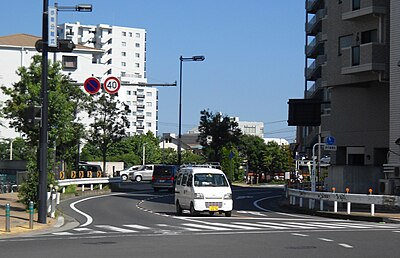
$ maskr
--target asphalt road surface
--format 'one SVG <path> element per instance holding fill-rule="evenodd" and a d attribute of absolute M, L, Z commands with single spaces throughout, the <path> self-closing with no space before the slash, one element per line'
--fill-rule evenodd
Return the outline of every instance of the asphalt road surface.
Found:
<path fill-rule="evenodd" d="M 1 257 L 147 257 L 355 257 L 399 257 L 397 250 L 400 239 L 400 224 L 388 224 L 328 219 L 298 214 L 280 210 L 279 200 L 283 192 L 281 188 L 266 187 L 262 188 L 233 187 L 234 209 L 231 217 L 226 217 L 222 214 L 191 216 L 186 212 L 181 216 L 174 216 L 173 194 L 166 192 L 154 193 L 148 184 L 140 184 L 133 192 L 115 193 L 70 200 L 63 202 L 60 207 L 66 215 L 75 218 L 76 223 L 68 223 L 59 230 L 29 237 L 19 237 L 0 240 Z"/>

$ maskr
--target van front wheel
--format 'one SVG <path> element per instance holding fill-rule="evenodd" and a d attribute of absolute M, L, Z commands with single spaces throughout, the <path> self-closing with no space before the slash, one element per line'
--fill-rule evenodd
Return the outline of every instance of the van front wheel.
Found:
<path fill-rule="evenodd" d="M 231 217 L 231 211 L 226 211 L 225 214 L 226 217 Z"/>
<path fill-rule="evenodd" d="M 190 205 L 190 215 L 192 215 L 193 216 L 198 214 L 198 213 L 194 208 L 194 206 L 192 202 Z"/>
<path fill-rule="evenodd" d="M 177 201 L 176 204 L 176 214 L 178 215 L 182 215 L 182 209 L 179 203 L 179 201 Z"/>

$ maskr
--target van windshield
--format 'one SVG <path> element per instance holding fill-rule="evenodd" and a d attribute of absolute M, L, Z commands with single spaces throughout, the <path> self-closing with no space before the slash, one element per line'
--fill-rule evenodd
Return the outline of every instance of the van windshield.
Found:
<path fill-rule="evenodd" d="M 218 187 L 224 187 L 228 186 L 228 183 L 224 175 L 220 174 L 202 173 L 198 174 L 195 174 L 194 177 L 194 186 L 203 187 L 211 186 Z"/>

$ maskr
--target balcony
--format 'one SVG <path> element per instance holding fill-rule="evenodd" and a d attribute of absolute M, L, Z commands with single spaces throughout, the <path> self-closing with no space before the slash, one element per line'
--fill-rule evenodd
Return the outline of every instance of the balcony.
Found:
<path fill-rule="evenodd" d="M 311 13 L 315 14 L 319 9 L 323 8 L 324 4 L 324 0 L 307 0 L 306 3 L 306 9 L 308 13 Z"/>
<path fill-rule="evenodd" d="M 314 16 L 306 25 L 306 31 L 307 35 L 314 36 L 315 36 L 321 31 L 322 27 L 322 19 L 326 16 L 327 12 L 327 10 L 326 8 L 318 10 L 318 11 Z"/>
<path fill-rule="evenodd" d="M 321 67 L 326 61 L 326 55 L 320 55 L 307 67 L 305 72 L 306 78 L 306 79 L 311 81 L 315 81 L 320 78 L 321 78 Z"/>
<path fill-rule="evenodd" d="M 326 81 L 324 81 L 320 78 L 313 83 L 311 87 L 307 89 L 306 96 L 308 98 L 314 98 L 317 92 L 324 87 L 326 87 Z"/>
<path fill-rule="evenodd" d="M 145 105 L 143 104 L 138 104 L 137 107 L 137 109 L 144 109 L 145 107 Z"/>
<path fill-rule="evenodd" d="M 138 125 L 137 124 L 136 129 L 143 130 L 144 129 L 144 125 Z"/>
<path fill-rule="evenodd" d="M 305 51 L 307 58 L 315 58 L 319 55 L 323 54 L 324 52 L 324 40 L 326 40 L 326 35 L 323 35 L 321 31 L 306 47 Z"/>
<path fill-rule="evenodd" d="M 360 44 L 359 55 L 355 56 L 352 47 L 343 49 L 342 54 L 342 65 L 341 74 L 345 75 L 348 74 L 356 74 L 358 73 L 369 72 L 388 71 L 389 57 L 389 48 L 387 45 L 379 43 L 369 43 L 361 45 Z M 356 65 L 351 65 L 355 63 Z"/>
<path fill-rule="evenodd" d="M 142 120 L 146 117 L 143 115 L 138 115 L 136 117 L 138 120 Z"/>
<path fill-rule="evenodd" d="M 144 99 L 145 97 L 145 95 L 143 94 L 138 94 L 137 97 L 139 99 Z"/>
<path fill-rule="evenodd" d="M 349 5 L 349 9 L 342 14 L 342 19 L 345 20 L 353 20 L 361 18 L 366 16 L 379 15 L 387 14 L 388 10 L 387 11 L 389 3 L 384 3 L 383 5 L 381 1 L 371 1 L 361 1 L 360 4 L 360 8 L 355 10 L 351 10 Z"/>

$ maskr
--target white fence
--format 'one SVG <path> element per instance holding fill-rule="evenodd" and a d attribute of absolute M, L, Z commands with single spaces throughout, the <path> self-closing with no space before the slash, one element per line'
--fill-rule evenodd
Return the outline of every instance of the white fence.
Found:
<path fill-rule="evenodd" d="M 286 192 L 287 195 L 290 199 L 290 204 L 295 206 L 298 198 L 300 208 L 303 207 L 304 198 L 309 200 L 309 209 L 314 209 L 316 200 L 320 202 L 320 210 L 322 211 L 324 207 L 324 202 L 329 201 L 334 202 L 334 212 L 337 213 L 338 211 L 337 206 L 338 202 L 347 203 L 347 213 L 350 214 L 351 212 L 351 203 L 361 204 L 365 204 L 370 205 L 371 209 L 371 216 L 375 216 L 375 205 L 383 205 L 391 207 L 400 207 L 400 196 L 381 195 L 365 194 L 356 194 L 328 192 L 315 192 L 288 188 Z"/>
<path fill-rule="evenodd" d="M 90 190 L 93 190 L 93 186 L 95 185 L 99 185 L 100 190 L 102 189 L 102 185 L 111 183 L 115 182 L 116 183 L 121 181 L 120 177 L 114 178 L 102 177 L 100 178 L 87 178 L 73 179 L 69 179 L 57 180 L 58 184 L 58 186 L 62 187 L 62 192 L 66 191 L 65 190 L 65 186 L 74 185 L 82 186 L 81 187 L 82 191 L 85 191 L 85 185 L 90 185 Z"/>

